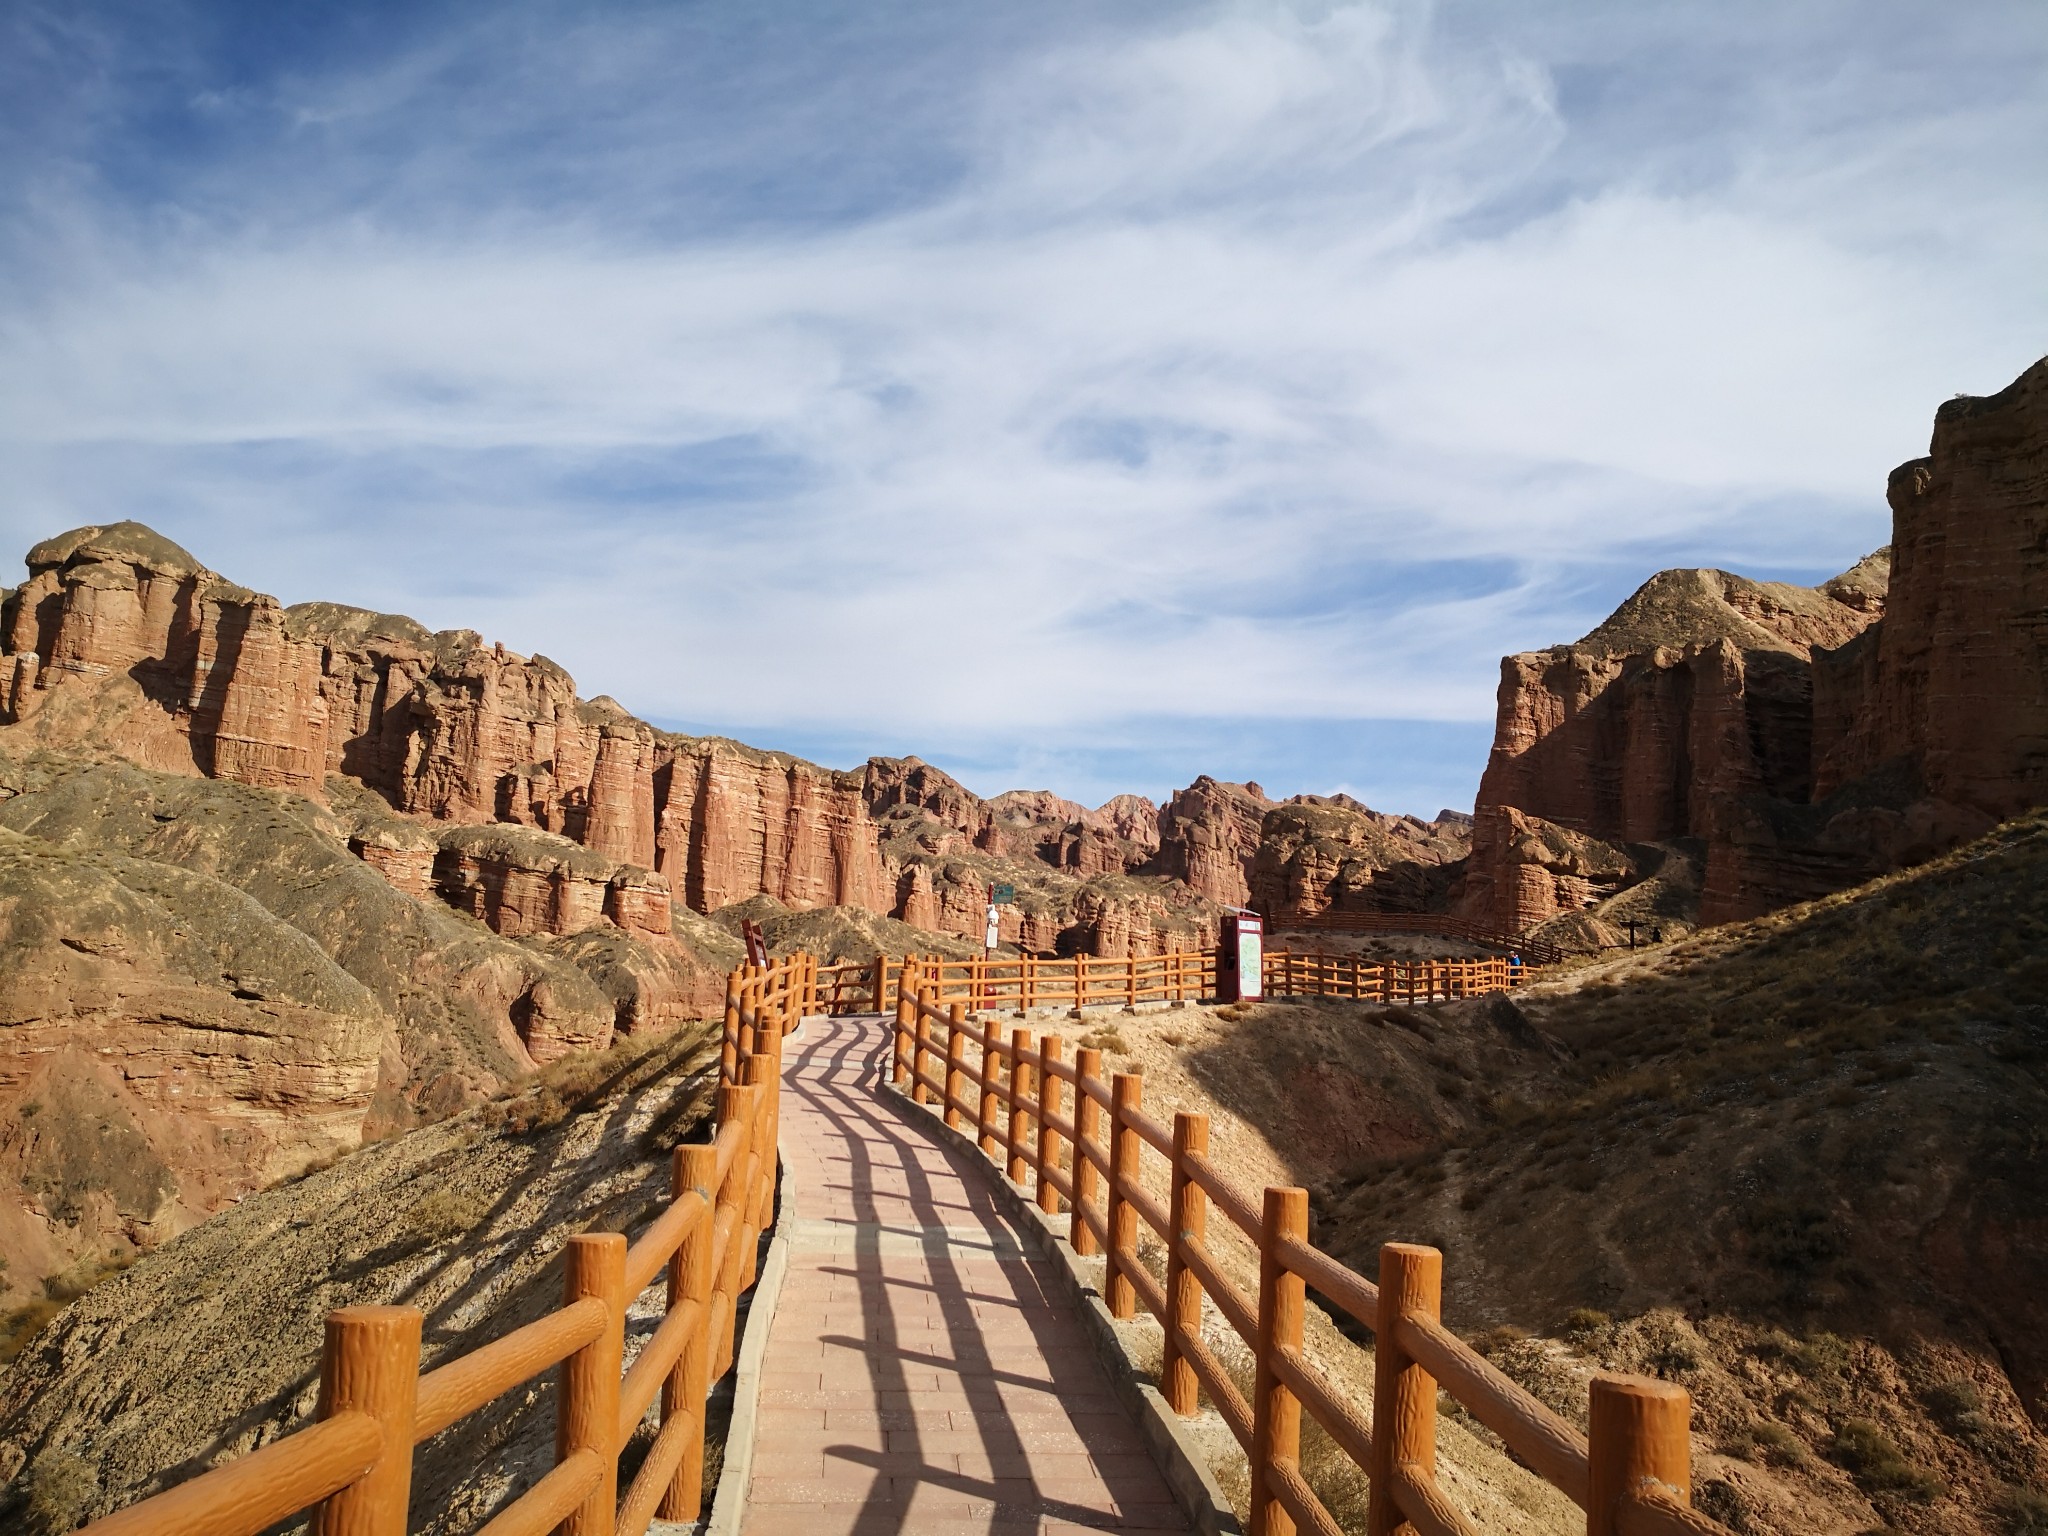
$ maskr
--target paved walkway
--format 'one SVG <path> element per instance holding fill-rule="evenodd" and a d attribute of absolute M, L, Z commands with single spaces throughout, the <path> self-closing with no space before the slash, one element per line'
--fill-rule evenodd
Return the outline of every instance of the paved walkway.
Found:
<path fill-rule="evenodd" d="M 1141 1529 L 1186 1532 L 1189 1526 L 1111 1389 L 1076 1316 L 1060 1301 L 1048 1260 L 1030 1255 L 990 1194 L 993 1170 L 936 1145 L 876 1095 L 876 1073 L 889 1048 L 885 1025 L 873 1017 L 811 1021 L 787 1046 L 781 1139 L 797 1206 L 788 1274 L 769 1334 L 759 1428 L 744 1529 L 746 1536 L 819 1536 Z"/>

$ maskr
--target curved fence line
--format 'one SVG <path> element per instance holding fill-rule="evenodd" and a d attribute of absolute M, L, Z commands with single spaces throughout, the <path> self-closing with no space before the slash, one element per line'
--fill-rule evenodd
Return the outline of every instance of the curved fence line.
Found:
<path fill-rule="evenodd" d="M 742 967 L 728 978 L 713 1140 L 674 1149 L 670 1203 L 634 1243 L 619 1233 L 582 1233 L 566 1240 L 564 1304 L 554 1312 L 420 1375 L 422 1313 L 413 1307 L 351 1307 L 328 1314 L 316 1421 L 262 1448 L 84 1527 L 91 1536 L 250 1536 L 310 1508 L 316 1531 L 360 1536 L 404 1536 L 415 1446 L 545 1372 L 559 1368 L 555 1468 L 481 1528 L 487 1536 L 559 1530 L 569 1536 L 641 1536 L 654 1517 L 693 1521 L 702 1503 L 706 1397 L 733 1364 L 737 1300 L 754 1283 L 760 1234 L 774 1219 L 782 1039 L 816 994 L 816 962 L 801 954 L 765 968 Z M 623 1367 L 625 1313 L 648 1284 L 666 1275 L 666 1315 L 629 1369 Z M 661 1430 L 622 1500 L 618 1488 L 618 1454 L 658 1398 Z"/>
<path fill-rule="evenodd" d="M 1589 1433 L 1584 1435 L 1457 1338 L 1441 1323 L 1442 1254 L 1433 1247 L 1385 1244 L 1376 1283 L 1310 1245 L 1306 1190 L 1272 1187 L 1259 1200 L 1234 1186 L 1208 1161 L 1208 1116 L 1182 1111 L 1170 1128 L 1142 1110 L 1143 1077 L 1124 1073 L 1103 1079 L 1100 1051 L 1082 1047 L 1069 1065 L 1061 1036 L 1013 1029 L 1007 1042 L 992 1020 L 970 1021 L 965 1002 L 941 1003 L 937 982 L 914 966 L 905 974 L 894 1021 L 893 1082 L 976 1141 L 1014 1184 L 1030 1185 L 1041 1213 L 1069 1215 L 1068 1241 L 1076 1254 L 1106 1257 L 1105 1301 L 1115 1318 L 1133 1318 L 1140 1303 L 1160 1321 L 1164 1335 L 1159 1391 L 1176 1414 L 1193 1415 L 1204 1393 L 1247 1454 L 1251 1473 L 1251 1536 L 1342 1535 L 1300 1472 L 1300 1422 L 1305 1410 L 1370 1479 L 1370 1535 L 1478 1536 L 1434 1479 L 1437 1392 L 1446 1392 L 1503 1439 L 1518 1458 L 1585 1510 L 1587 1536 L 1731 1536 L 1727 1529 L 1690 1508 L 1690 1396 L 1676 1384 L 1639 1377 L 1601 1376 L 1590 1385 Z M 1310 1289 L 1376 1336 L 1374 1412 L 1371 1427 L 1303 1353 L 1305 1300 Z M 1206 1240 L 1211 1208 L 1248 1238 L 1261 1259 L 1258 1294 L 1248 1294 L 1226 1275 Z M 1248 1402 L 1202 1337 L 1205 1298 L 1240 1337 L 1256 1361 L 1253 1394 Z M 1169 1257 L 1163 1285 L 1137 1258 L 1139 1222 L 1154 1231 Z M 1171 1194 L 1163 1205 L 1139 1180 L 1145 1149 L 1168 1160 Z"/>

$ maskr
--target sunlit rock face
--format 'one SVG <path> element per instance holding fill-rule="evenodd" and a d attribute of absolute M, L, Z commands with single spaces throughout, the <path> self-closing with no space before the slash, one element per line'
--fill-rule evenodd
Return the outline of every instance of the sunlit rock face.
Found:
<path fill-rule="evenodd" d="M 1510 929 L 1545 922 L 1581 896 L 1568 879 L 1626 885 L 1682 844 L 1704 860 L 1697 918 L 1725 922 L 1842 888 L 1899 864 L 1920 861 L 2048 798 L 2048 659 L 2040 617 L 2048 608 L 2048 359 L 1995 396 L 1951 399 L 1937 411 L 1930 456 L 1904 464 L 1889 477 L 1894 543 L 1812 590 L 1698 569 L 1661 572 L 1583 641 L 1504 659 L 1495 744 L 1479 794 L 1474 849 L 1459 905 L 1467 914 Z M 1607 846 L 1594 863 L 1630 865 L 1620 877 L 1573 875 L 1572 837 Z"/>

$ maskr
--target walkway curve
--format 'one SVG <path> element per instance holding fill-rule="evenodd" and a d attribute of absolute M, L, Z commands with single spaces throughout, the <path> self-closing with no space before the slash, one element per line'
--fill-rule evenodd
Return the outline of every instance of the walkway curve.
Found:
<path fill-rule="evenodd" d="M 1189 1531 L 1189 1524 L 1116 1397 L 1078 1318 L 1062 1303 L 1050 1261 L 1034 1254 L 995 1203 L 989 1166 L 925 1137 L 876 1092 L 890 1037 L 879 1016 L 811 1020 L 786 1042 L 780 1142 L 798 1216 L 790 1227 L 789 1271 L 769 1330 L 744 1536 L 949 1536 L 988 1532 Z"/>

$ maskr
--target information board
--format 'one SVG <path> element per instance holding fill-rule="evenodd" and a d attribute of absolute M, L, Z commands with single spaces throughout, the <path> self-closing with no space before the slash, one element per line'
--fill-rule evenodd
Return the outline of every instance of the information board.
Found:
<path fill-rule="evenodd" d="M 1256 915 L 1241 914 L 1236 918 L 1237 936 L 1237 984 L 1239 1000 L 1248 1001 L 1262 999 L 1262 922 Z"/>

